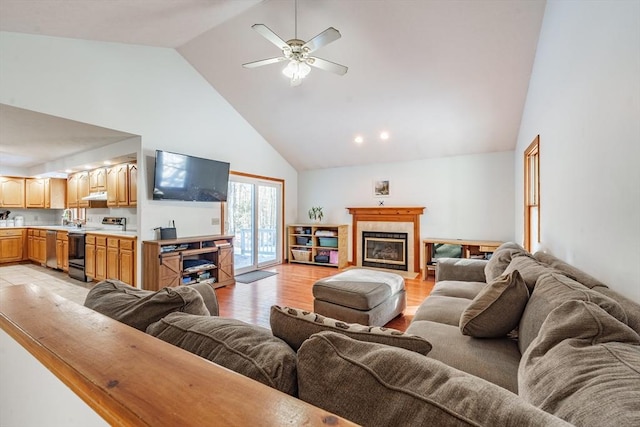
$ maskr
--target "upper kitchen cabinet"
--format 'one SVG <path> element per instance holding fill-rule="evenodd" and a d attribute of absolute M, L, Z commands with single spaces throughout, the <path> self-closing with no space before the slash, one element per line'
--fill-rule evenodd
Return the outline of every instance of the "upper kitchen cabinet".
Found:
<path fill-rule="evenodd" d="M 0 207 L 9 208 L 9 207 L 16 208 L 25 208 L 25 178 L 9 177 L 0 177 Z"/>
<path fill-rule="evenodd" d="M 68 208 L 83 208 L 89 207 L 89 200 L 81 200 L 85 197 L 89 196 L 90 190 L 89 173 L 85 171 L 84 172 L 80 172 L 70 175 L 67 180 L 67 190 Z"/>
<path fill-rule="evenodd" d="M 107 187 L 107 172 L 106 168 L 100 168 L 90 171 L 89 174 L 90 192 L 93 193 L 98 192 L 102 192 L 106 191 Z"/>
<path fill-rule="evenodd" d="M 62 179 L 48 178 L 27 178 L 25 182 L 26 194 L 26 208 L 63 209 L 66 207 L 66 180 Z"/>
<path fill-rule="evenodd" d="M 136 206 L 137 202 L 137 165 L 134 163 L 125 163 L 113 166 L 107 169 L 107 206 L 112 207 L 119 207 Z"/>

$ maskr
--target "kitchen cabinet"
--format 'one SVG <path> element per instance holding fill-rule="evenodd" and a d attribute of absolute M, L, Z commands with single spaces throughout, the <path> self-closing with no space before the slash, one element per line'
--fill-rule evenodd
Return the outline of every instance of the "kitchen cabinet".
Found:
<path fill-rule="evenodd" d="M 85 171 L 84 172 L 80 172 L 70 175 L 67 180 L 67 197 L 68 199 L 67 204 L 69 208 L 83 208 L 89 207 L 89 201 L 81 199 L 88 196 L 90 192 L 89 173 Z"/>
<path fill-rule="evenodd" d="M 134 163 L 126 163 L 113 166 L 107 169 L 107 207 L 124 207 L 137 205 L 137 165 Z"/>
<path fill-rule="evenodd" d="M 96 236 L 87 234 L 85 242 L 85 274 L 89 279 L 94 279 L 96 275 Z"/>
<path fill-rule="evenodd" d="M 28 178 L 25 180 L 26 208 L 64 209 L 66 205 L 66 180 L 62 179 L 48 178 Z"/>
<path fill-rule="evenodd" d="M 0 207 L 7 208 L 25 208 L 25 180 L 24 178 L 0 176 Z"/>
<path fill-rule="evenodd" d="M 106 168 L 100 168 L 89 171 L 89 190 L 91 193 L 98 192 L 102 192 L 106 191 L 107 187 L 107 172 Z"/>
<path fill-rule="evenodd" d="M 29 229 L 27 233 L 28 255 L 28 259 L 34 262 L 42 264 L 46 264 L 46 238 L 47 230 L 33 229 Z"/>
<path fill-rule="evenodd" d="M 0 263 L 23 261 L 24 258 L 25 250 L 25 245 L 26 229 L 8 229 L 6 230 L 0 230 Z"/>
<path fill-rule="evenodd" d="M 135 286 L 136 279 L 135 254 L 136 237 L 122 237 L 92 234 L 86 234 L 85 259 L 85 274 L 91 279 L 97 281 L 109 279 L 116 279 L 128 284 Z"/>
<path fill-rule="evenodd" d="M 68 232 L 64 231 L 58 231 L 56 235 L 56 252 L 57 268 L 67 272 L 69 265 L 68 260 Z"/>

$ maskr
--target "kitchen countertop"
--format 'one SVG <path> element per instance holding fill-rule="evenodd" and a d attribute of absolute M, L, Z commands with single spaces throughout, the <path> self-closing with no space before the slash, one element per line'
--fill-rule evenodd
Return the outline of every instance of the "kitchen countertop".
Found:
<path fill-rule="evenodd" d="M 88 227 L 81 227 L 81 228 L 57 225 L 39 225 L 35 226 L 24 225 L 26 226 L 14 227 L 0 227 L 0 230 L 9 229 L 35 229 L 50 230 L 74 232 L 80 232 L 92 234 L 127 237 L 137 237 L 137 231 L 129 231 L 111 230 Z"/>

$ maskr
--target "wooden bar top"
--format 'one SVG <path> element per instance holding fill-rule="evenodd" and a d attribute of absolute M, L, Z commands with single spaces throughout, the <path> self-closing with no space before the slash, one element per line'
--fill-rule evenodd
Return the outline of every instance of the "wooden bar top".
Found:
<path fill-rule="evenodd" d="M 277 426 L 288 425 L 323 426 L 350 426 L 355 424 L 206 360 L 66 299 L 35 285 L 19 285 L 0 289 L 0 326 L 111 425 L 144 426 L 199 426 L 214 425 L 237 426 Z"/>

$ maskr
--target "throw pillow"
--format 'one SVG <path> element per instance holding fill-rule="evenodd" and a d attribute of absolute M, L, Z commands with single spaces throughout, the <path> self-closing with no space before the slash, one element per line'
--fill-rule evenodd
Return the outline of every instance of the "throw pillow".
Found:
<path fill-rule="evenodd" d="M 88 293 L 84 303 L 85 306 L 121 322 L 140 330 L 144 332 L 150 324 L 159 320 L 168 314 L 177 311 L 206 316 L 210 314 L 200 293 L 194 288 L 183 286 L 172 288 L 164 288 L 158 291 L 149 291 L 136 288 L 114 279 L 109 279 L 96 284 Z"/>
<path fill-rule="evenodd" d="M 486 282 L 488 283 L 494 280 L 504 273 L 505 270 L 515 255 L 528 255 L 529 253 L 519 245 L 513 242 L 505 242 L 496 249 L 487 263 L 485 267 L 485 272 Z"/>
<path fill-rule="evenodd" d="M 369 326 L 353 323 L 348 323 L 322 316 L 316 313 L 299 309 L 275 305 L 271 307 L 270 323 L 273 334 L 286 342 L 297 351 L 304 341 L 312 335 L 322 331 L 330 331 L 337 332 L 358 340 L 379 343 L 406 349 L 425 355 L 431 350 L 432 346 L 428 341 L 418 336 L 407 334 L 397 330 L 383 327 Z"/>
<path fill-rule="evenodd" d="M 314 405 L 365 426 L 535 426 L 566 426 L 565 422 L 529 404 L 514 394 L 494 384 L 446 365 L 440 361 L 388 346 L 354 340 L 344 335 L 327 331 L 315 334 L 302 345 L 298 353 L 299 398 Z"/>
<path fill-rule="evenodd" d="M 268 329 L 246 323 L 238 320 L 216 317 L 191 315 L 186 313 L 172 313 L 147 328 L 147 333 L 190 352 L 276 389 L 295 396 L 297 392 L 296 354 L 286 343 L 272 335 Z"/>
<path fill-rule="evenodd" d="M 628 326 L 613 317 L 595 303 L 573 300 L 564 303 L 550 313 L 540 330 L 538 337 L 534 340 L 522 357 L 518 374 L 519 394 L 530 403 L 575 425 L 586 426 L 640 426 L 640 336 Z"/>
<path fill-rule="evenodd" d="M 515 270 L 519 271 L 527 286 L 530 292 L 533 291 L 534 287 L 539 276 L 548 272 L 562 273 L 539 262 L 532 257 L 527 255 L 515 255 L 503 273 L 509 273 Z"/>
<path fill-rule="evenodd" d="M 518 332 L 519 336 L 518 343 L 521 353 L 525 352 L 527 348 L 536 337 L 544 321 L 552 310 L 569 300 L 576 300 L 589 301 L 598 305 L 621 322 L 627 324 L 627 315 L 620 305 L 613 299 L 593 290 L 588 289 L 579 283 L 561 274 L 553 273 L 545 273 L 540 276 L 530 297 L 520 321 Z"/>
<path fill-rule="evenodd" d="M 516 270 L 510 273 L 505 273 L 484 287 L 464 311 L 460 318 L 459 328 L 464 335 L 482 338 L 504 337 L 511 331 L 517 327 L 529 297 L 529 292 L 519 272 Z"/>

